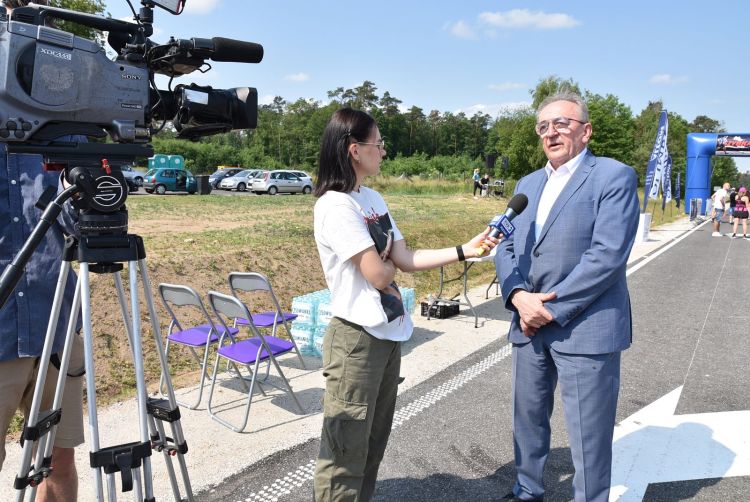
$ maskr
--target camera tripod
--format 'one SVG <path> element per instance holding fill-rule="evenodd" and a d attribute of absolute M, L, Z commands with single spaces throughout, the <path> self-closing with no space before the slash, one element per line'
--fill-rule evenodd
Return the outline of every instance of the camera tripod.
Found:
<path fill-rule="evenodd" d="M 45 163 L 49 165 L 77 165 L 65 168 L 65 179 L 71 185 L 50 201 L 55 189 L 48 190 L 37 205 L 45 208 L 40 220 L 21 249 L 0 276 L 0 306 L 4 305 L 24 272 L 24 267 L 50 227 L 56 223 L 65 202 L 75 196 L 71 206 L 78 210 L 77 237 L 67 236 L 31 405 L 22 436 L 22 463 L 15 480 L 16 502 L 24 502 L 27 488 L 31 487 L 31 501 L 35 498 L 37 486 L 53 473 L 52 452 L 57 425 L 60 421 L 62 397 L 80 310 L 82 321 L 88 407 L 90 464 L 95 476 L 96 501 L 103 502 L 105 475 L 109 502 L 117 501 L 117 472 L 122 492 L 133 491 L 137 502 L 155 502 L 150 458 L 153 450 L 163 453 L 175 502 L 192 501 L 193 496 L 184 456 L 188 450 L 180 422 L 180 412 L 169 375 L 145 260 L 145 248 L 139 235 L 127 234 L 126 185 L 118 164 L 122 165 L 151 151 L 142 145 L 59 144 L 42 146 L 7 146 L 9 153 L 45 153 Z M 91 320 L 90 273 L 112 274 L 129 345 L 135 373 L 139 434 L 138 441 L 102 448 L 100 444 L 96 399 L 93 337 Z M 51 410 L 40 411 L 49 360 L 51 356 L 67 280 L 73 261 L 78 261 L 80 265 L 55 393 Z M 166 399 L 148 398 L 145 384 L 138 289 L 139 274 L 151 321 L 157 354 L 166 382 Z M 130 312 L 127 306 L 120 273 L 128 265 Z M 177 457 L 186 499 L 182 499 L 172 456 Z M 171 435 L 165 433 L 165 424 L 169 424 Z M 111 167 L 107 158 L 117 163 Z"/>
<path fill-rule="evenodd" d="M 129 234 L 122 236 L 83 236 L 80 241 L 69 237 L 60 270 L 41 361 L 49 361 L 66 280 L 77 254 L 80 270 L 64 346 L 52 410 L 43 412 L 39 411 L 48 365 L 40 364 L 33 400 L 23 435 L 22 465 L 16 478 L 17 502 L 23 502 L 26 488 L 31 487 L 33 501 L 37 485 L 52 473 L 51 454 L 57 425 L 61 415 L 61 403 L 79 309 L 82 317 L 90 439 L 90 463 L 95 475 L 97 501 L 104 500 L 103 479 L 106 474 L 109 501 L 116 500 L 116 473 L 120 473 L 122 492 L 135 491 L 135 501 L 154 501 L 150 458 L 152 450 L 163 452 L 175 500 L 194 500 L 184 456 L 187 449 L 173 388 L 166 371 L 166 357 L 160 341 L 160 332 L 145 261 L 145 249 L 139 236 Z M 130 346 L 135 370 L 138 410 L 139 441 L 103 448 L 100 444 L 97 416 L 89 275 L 91 273 L 112 274 Z M 141 326 L 138 297 L 138 278 L 139 274 L 153 329 L 155 343 L 163 372 L 166 376 L 167 399 L 148 398 L 144 376 L 141 337 Z M 131 314 L 129 318 L 120 272 L 123 268 L 122 262 L 128 262 Z M 176 456 L 187 499 L 182 499 L 172 456 Z M 165 422 L 171 427 L 171 437 L 165 434 Z M 37 452 L 32 466 L 31 459 L 35 447 Z"/>

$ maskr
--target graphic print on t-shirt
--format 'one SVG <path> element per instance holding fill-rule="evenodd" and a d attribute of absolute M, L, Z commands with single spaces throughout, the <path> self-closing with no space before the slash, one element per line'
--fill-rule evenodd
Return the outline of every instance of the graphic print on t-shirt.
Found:
<path fill-rule="evenodd" d="M 373 212 L 364 215 L 368 230 L 374 242 L 376 250 L 380 256 L 387 259 L 387 253 L 384 257 L 383 252 L 389 252 L 390 242 L 392 241 L 393 231 L 390 218 L 388 214 L 378 215 Z M 379 290 L 381 303 L 389 323 L 397 318 L 405 315 L 402 299 L 397 285 L 394 280 L 387 288 Z"/>

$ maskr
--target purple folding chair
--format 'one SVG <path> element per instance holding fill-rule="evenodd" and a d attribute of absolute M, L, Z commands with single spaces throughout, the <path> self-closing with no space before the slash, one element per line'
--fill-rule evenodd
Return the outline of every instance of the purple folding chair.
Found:
<path fill-rule="evenodd" d="M 284 383 L 284 387 L 277 386 L 267 380 L 268 372 L 264 382 L 290 394 L 301 413 L 305 413 L 275 357 L 292 351 L 296 347 L 292 341 L 279 339 L 272 336 L 264 336 L 257 328 L 253 322 L 250 313 L 244 303 L 236 297 L 222 294 L 214 291 L 208 291 L 208 299 L 213 311 L 221 326 L 219 329 L 223 332 L 219 340 L 210 387 L 207 407 L 210 415 L 215 420 L 236 432 L 243 432 L 247 424 L 258 373 L 259 366 L 262 361 L 268 361 L 269 367 L 273 365 Z M 249 388 L 244 378 L 240 373 L 240 381 L 247 392 L 247 401 L 243 420 L 240 426 L 236 426 L 218 416 L 211 405 L 218 371 L 219 361 L 223 358 L 234 364 L 245 366 L 251 375 Z M 230 320 L 235 318 L 244 318 L 252 335 L 250 339 L 237 340 L 230 334 L 229 329 Z"/>
<path fill-rule="evenodd" d="M 277 338 L 277 329 L 281 324 L 286 331 L 288 339 L 292 342 L 302 368 L 306 369 L 302 356 L 292 336 L 288 323 L 296 318 L 297 314 L 283 311 L 274 292 L 269 280 L 263 274 L 248 272 L 231 272 L 228 277 L 229 284 L 232 295 L 242 301 L 240 292 L 251 293 L 259 292 L 268 295 L 273 305 L 275 310 L 251 314 L 252 323 L 258 328 L 272 328 L 270 337 Z M 248 318 L 240 317 L 235 319 L 233 326 L 237 327 L 248 325 Z M 245 302 L 248 310 L 252 311 L 249 305 Z"/>
<path fill-rule="evenodd" d="M 167 333 L 165 345 L 165 357 L 168 362 L 170 346 L 174 344 L 181 345 L 187 348 L 200 365 L 201 373 L 200 388 L 197 400 L 192 405 L 176 401 L 182 406 L 192 409 L 196 409 L 200 403 L 207 374 L 207 367 L 210 345 L 218 342 L 223 331 L 214 322 L 205 307 L 198 293 L 188 286 L 163 283 L 158 286 L 159 293 L 163 303 L 171 319 Z M 199 311 L 206 323 L 184 328 L 178 319 L 175 307 L 188 307 Z M 164 398 L 164 373 L 160 378 L 159 392 Z M 232 336 L 238 333 L 238 328 L 227 328 L 227 332 Z M 203 350 L 202 356 L 198 354 L 197 350 Z"/>

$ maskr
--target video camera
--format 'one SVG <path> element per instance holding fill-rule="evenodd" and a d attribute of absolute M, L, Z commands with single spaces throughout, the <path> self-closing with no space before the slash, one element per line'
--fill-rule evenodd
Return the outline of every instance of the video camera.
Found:
<path fill-rule="evenodd" d="M 237 129 L 255 129 L 257 122 L 257 90 L 245 87 L 224 90 L 195 85 L 179 85 L 173 90 L 157 90 L 154 74 L 176 77 L 198 70 L 204 72 L 211 68 L 205 60 L 251 63 L 259 63 L 263 57 L 263 47 L 257 44 L 217 37 L 210 39 L 194 38 L 186 40 L 172 38 L 165 44 L 156 44 L 148 38 L 153 32 L 153 7 L 157 6 L 178 15 L 184 7 L 185 0 L 141 0 L 142 7 L 134 23 L 63 9 L 33 4 L 13 9 L 10 16 L 0 12 L 0 142 L 7 142 L 9 153 L 37 153 L 43 155 L 48 169 L 65 170 L 67 182 L 80 185 L 82 195 L 76 203 L 79 209 L 110 213 L 120 210 L 129 192 L 119 167 L 137 159 L 154 155 L 149 141 L 171 120 L 178 138 L 192 139 Z M 112 62 L 100 44 L 53 27 L 54 20 L 68 21 L 107 32 L 109 44 L 118 54 Z M 109 135 L 115 144 L 67 142 L 55 142 L 59 137 L 76 135 L 102 139 Z M 82 231 L 107 232 L 107 221 L 90 227 L 82 220 Z M 122 220 L 108 229 L 116 233 L 122 230 Z"/>
<path fill-rule="evenodd" d="M 154 73 L 177 77 L 202 68 L 206 60 L 251 63 L 259 63 L 263 57 L 263 47 L 257 44 L 222 38 L 184 40 L 172 38 L 160 46 L 147 39 L 153 32 L 153 6 L 163 7 L 176 15 L 181 12 L 185 0 L 142 0 L 143 7 L 133 23 L 62 9 L 32 4 L 14 9 L 9 20 L 3 12 L 0 16 L 0 142 L 51 141 L 63 135 L 79 135 L 102 137 L 107 133 L 118 143 L 147 143 L 159 129 L 154 127 L 156 121 L 171 120 L 180 138 L 191 139 L 232 130 L 255 128 L 257 123 L 257 90 L 247 87 L 222 90 L 194 85 L 180 85 L 173 91 L 157 90 L 154 80 Z M 69 21 L 107 32 L 110 45 L 118 54 L 115 61 L 110 61 L 101 45 L 48 25 L 54 19 Z"/>

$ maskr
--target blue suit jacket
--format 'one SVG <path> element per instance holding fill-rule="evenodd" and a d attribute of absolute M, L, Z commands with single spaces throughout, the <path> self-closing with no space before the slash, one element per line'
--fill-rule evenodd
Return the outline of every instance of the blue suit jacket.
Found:
<path fill-rule="evenodd" d="M 525 343 L 530 340 L 522 332 L 515 307 L 507 300 L 513 290 L 519 288 L 532 292 L 556 292 L 558 298 L 544 304 L 555 320 L 540 329 L 537 334 L 556 351 L 573 354 L 601 354 L 623 350 L 630 345 L 632 337 L 631 309 L 625 274 L 627 260 L 637 231 L 639 210 L 636 173 L 631 167 L 609 158 L 597 157 L 588 152 L 554 204 L 537 240 L 535 236 L 535 223 L 538 204 L 548 177 L 543 168 L 521 179 L 516 186 L 516 193 L 525 193 L 529 200 L 528 208 L 513 220 L 516 229 L 513 235 L 499 244 L 495 263 L 506 307 L 514 312 L 508 339 L 513 343 Z"/>

